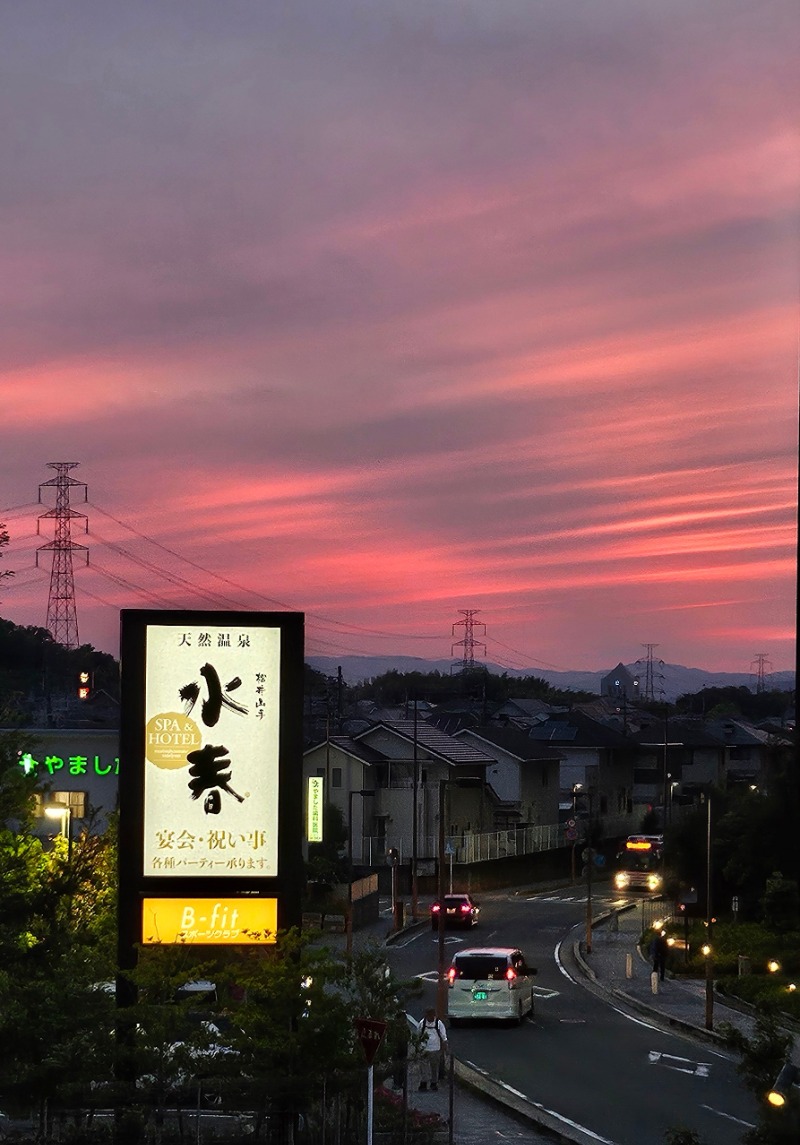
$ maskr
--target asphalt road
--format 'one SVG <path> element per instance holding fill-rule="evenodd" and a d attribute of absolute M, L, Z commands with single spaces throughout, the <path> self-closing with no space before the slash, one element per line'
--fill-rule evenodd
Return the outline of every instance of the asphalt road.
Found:
<path fill-rule="evenodd" d="M 585 924 L 585 899 L 580 889 L 533 896 L 507 894 L 483 899 L 479 926 L 470 932 L 447 932 L 447 952 L 468 945 L 509 945 L 522 947 L 530 964 L 538 967 L 535 1017 L 518 1028 L 497 1024 L 476 1024 L 451 1030 L 450 1041 L 457 1059 L 473 1063 L 557 1116 L 566 1125 L 579 1126 L 600 1141 L 619 1145 L 664 1145 L 666 1129 L 681 1126 L 697 1131 L 706 1145 L 733 1145 L 756 1119 L 755 1100 L 741 1087 L 732 1057 L 677 1033 L 667 1033 L 639 1017 L 626 1015 L 614 1005 L 594 996 L 579 984 L 579 973 L 571 964 L 571 945 Z M 436 997 L 437 936 L 426 927 L 392 947 L 388 956 L 395 972 L 402 977 L 421 976 L 426 988 L 419 1008 Z M 596 900 L 596 909 L 617 900 L 601 893 Z"/>

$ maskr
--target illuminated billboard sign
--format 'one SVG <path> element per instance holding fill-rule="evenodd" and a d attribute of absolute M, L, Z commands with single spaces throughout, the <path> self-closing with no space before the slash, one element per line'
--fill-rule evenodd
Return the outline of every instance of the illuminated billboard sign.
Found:
<path fill-rule="evenodd" d="M 203 878 L 276 876 L 278 872 L 278 835 L 279 777 L 278 754 L 281 635 L 280 629 L 229 624 L 222 617 L 219 624 L 148 625 L 146 630 L 145 759 L 143 875 L 159 877 L 189 874 Z"/>
<path fill-rule="evenodd" d="M 177 943 L 212 945 L 233 945 L 274 943 L 277 930 L 277 899 L 252 896 L 226 899 L 175 897 L 144 897 L 142 904 L 142 940 L 144 944 Z"/>
<path fill-rule="evenodd" d="M 122 692 L 119 781 L 120 966 L 135 964 L 135 945 L 142 942 L 174 941 L 207 944 L 274 941 L 275 930 L 301 925 L 303 817 L 302 753 L 303 617 L 298 613 L 268 613 L 123 610 L 121 640 Z"/>

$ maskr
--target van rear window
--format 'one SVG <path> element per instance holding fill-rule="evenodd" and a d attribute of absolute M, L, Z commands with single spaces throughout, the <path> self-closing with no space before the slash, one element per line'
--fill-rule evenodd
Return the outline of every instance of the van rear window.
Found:
<path fill-rule="evenodd" d="M 504 979 L 508 968 L 507 959 L 481 955 L 457 955 L 454 960 L 454 964 L 458 977 L 469 979 Z"/>

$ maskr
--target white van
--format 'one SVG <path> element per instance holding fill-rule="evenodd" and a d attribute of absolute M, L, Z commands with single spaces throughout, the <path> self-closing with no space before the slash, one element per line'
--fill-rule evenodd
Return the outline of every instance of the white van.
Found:
<path fill-rule="evenodd" d="M 456 952 L 448 972 L 448 1012 L 453 1026 L 466 1019 L 504 1019 L 520 1024 L 526 1015 L 534 1016 L 533 977 L 538 971 L 527 966 L 524 956 L 518 948 L 492 947 L 488 948 L 469 948 Z"/>

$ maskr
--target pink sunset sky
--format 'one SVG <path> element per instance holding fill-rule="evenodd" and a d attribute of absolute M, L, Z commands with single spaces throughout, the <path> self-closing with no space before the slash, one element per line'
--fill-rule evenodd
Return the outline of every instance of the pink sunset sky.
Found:
<path fill-rule="evenodd" d="M 637 659 L 651 642 L 664 660 L 715 671 L 747 672 L 759 653 L 777 670 L 794 667 L 800 258 L 800 8 L 795 0 L 300 0 L 193 0 L 29 2 L 5 6 L 0 54 L 3 165 L 0 381 L 3 415 L 0 514 L 9 531 L 0 615 L 19 624 L 45 625 L 50 566 L 34 569 L 34 549 L 52 538 L 52 522 L 36 534 L 38 484 L 54 476 L 47 462 L 75 461 L 89 492 L 88 523 L 89 568 L 75 561 L 80 640 L 117 654 L 119 607 L 287 607 L 307 612 L 307 655 L 400 654 L 449 658 L 461 609 L 478 610 L 489 660 L 510 668 L 604 668 Z"/>

